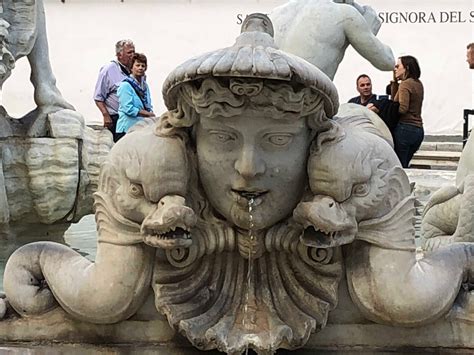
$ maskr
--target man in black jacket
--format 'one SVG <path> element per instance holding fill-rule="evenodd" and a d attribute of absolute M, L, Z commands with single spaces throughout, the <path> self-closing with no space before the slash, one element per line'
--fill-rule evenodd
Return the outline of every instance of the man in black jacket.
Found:
<path fill-rule="evenodd" d="M 372 111 L 378 114 L 392 133 L 398 122 L 398 103 L 394 102 L 386 97 L 381 96 L 379 97 L 372 93 L 372 85 L 370 77 L 365 74 L 360 74 L 356 80 L 357 90 L 360 95 L 349 100 L 349 103 L 353 103 L 365 106 Z"/>
<path fill-rule="evenodd" d="M 352 98 L 347 102 L 353 103 L 365 106 L 372 110 L 373 105 L 377 100 L 377 95 L 372 93 L 372 85 L 371 80 L 369 76 L 365 74 L 362 74 L 357 77 L 356 82 L 356 88 L 360 95 Z M 370 107 L 369 104 L 373 104 Z"/>

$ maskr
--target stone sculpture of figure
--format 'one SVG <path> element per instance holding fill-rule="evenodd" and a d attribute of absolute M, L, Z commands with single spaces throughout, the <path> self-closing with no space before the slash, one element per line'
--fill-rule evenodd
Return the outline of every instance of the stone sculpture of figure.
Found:
<path fill-rule="evenodd" d="M 312 333 L 325 327 L 329 313 L 337 306 L 339 285 L 345 272 L 352 301 L 368 319 L 385 324 L 401 326 L 421 326 L 444 316 L 450 309 L 463 283 L 472 282 L 474 245 L 458 244 L 433 253 L 420 260 L 415 259 L 414 226 L 414 201 L 409 182 L 389 142 L 366 116 L 354 114 L 350 109 L 336 117 L 338 102 L 337 91 L 328 77 L 312 64 L 277 49 L 271 36 L 271 22 L 264 14 L 248 16 L 234 46 L 194 57 L 176 68 L 165 81 L 163 95 L 168 110 L 155 125 L 138 128 L 116 144 L 102 168 L 99 191 L 95 194 L 96 216 L 99 234 L 97 258 L 93 264 L 67 247 L 52 243 L 33 243 L 18 249 L 9 259 L 5 269 L 4 286 L 7 298 L 17 313 L 25 317 L 46 313 L 58 304 L 73 318 L 94 323 L 116 323 L 133 315 L 142 303 L 150 286 L 153 290 L 156 309 L 167 317 L 168 323 L 201 350 L 217 349 L 232 354 L 238 354 L 251 347 L 259 354 L 269 354 L 279 348 L 294 349 L 304 346 Z"/>
<path fill-rule="evenodd" d="M 473 135 L 470 135 L 462 152 L 456 173 L 456 186 L 445 186 L 435 192 L 428 202 L 423 213 L 422 226 L 422 236 L 424 239 L 424 248 L 428 250 L 436 249 L 444 245 L 456 242 L 469 242 L 474 243 L 474 219 L 472 215 L 474 199 L 474 140 Z M 474 69 L 474 44 L 470 42 L 467 46 L 466 58 L 470 69 Z"/>
<path fill-rule="evenodd" d="M 44 134 L 43 130 L 28 132 L 39 113 L 46 114 L 64 109 L 74 109 L 71 105 L 64 99 L 56 86 L 56 80 L 53 74 L 49 58 L 45 21 L 45 15 L 43 5 L 43 0 L 33 1 L 19 1 L 7 0 L 2 2 L 0 21 L 0 46 L 1 50 L 0 67 L 0 87 L 7 80 L 15 66 L 15 61 L 22 57 L 27 56 L 31 69 L 31 81 L 34 87 L 34 99 L 40 111 L 33 114 L 28 115 L 20 122 L 9 126 L 6 121 L 6 117 L 0 117 L 0 127 L 5 128 L 0 136 L 4 136 L 6 132 L 11 131 L 16 135 L 23 133 L 35 136 Z M 26 128 L 20 126 L 31 126 Z"/>
<path fill-rule="evenodd" d="M 102 167 L 98 191 L 95 195 L 95 206 L 97 226 L 99 233 L 97 255 L 94 264 L 75 251 L 63 245 L 50 242 L 31 243 L 17 250 L 6 265 L 4 288 L 11 305 L 20 314 L 26 317 L 44 313 L 60 304 L 68 313 L 81 320 L 96 323 L 112 323 L 126 319 L 135 313 L 149 291 L 154 255 L 153 247 L 172 248 L 189 246 L 190 241 L 186 233 L 195 223 L 194 212 L 183 205 L 188 183 L 188 165 L 182 140 L 178 137 L 169 138 L 157 137 L 150 129 L 145 135 L 134 133 L 123 143 L 117 143 Z"/>
<path fill-rule="evenodd" d="M 332 79 L 333 78 L 349 44 L 360 54 L 378 69 L 386 71 L 392 70 L 395 62 L 391 49 L 375 37 L 381 25 L 376 13 L 370 6 L 361 6 L 352 1 L 314 0 L 292 0 L 287 3 L 274 9 L 270 15 L 275 31 L 275 41 L 279 48 L 285 51 L 301 57 L 316 66 Z"/>
<path fill-rule="evenodd" d="M 107 136 L 86 126 L 82 115 L 74 110 L 64 99 L 56 86 L 56 81 L 51 68 L 48 51 L 43 0 L 5 0 L 0 3 L 0 88 L 10 75 L 18 59 L 27 55 L 31 68 L 31 78 L 34 88 L 34 99 L 38 107 L 19 119 L 10 118 L 4 108 L 0 108 L 0 229 L 16 223 L 36 223 L 47 224 L 76 221 L 86 214 L 92 213 L 92 194 L 97 186 L 101 162 L 110 149 L 112 143 Z"/>
<path fill-rule="evenodd" d="M 453 243 L 466 242 L 474 243 L 474 217 L 473 213 L 474 203 L 474 140 L 471 134 L 462 152 L 456 174 L 456 186 L 444 186 L 433 194 L 424 209 L 422 220 L 422 236 L 424 240 L 423 248 L 427 250 L 433 250 L 445 245 Z"/>
<path fill-rule="evenodd" d="M 429 254 L 418 261 L 415 254 L 414 223 L 414 199 L 408 179 L 388 141 L 366 118 L 351 115 L 334 118 L 342 132 L 336 133 L 333 139 L 323 136 L 315 140 L 308 163 L 309 185 L 314 196 L 298 205 L 294 213 L 295 220 L 307 227 L 303 239 L 305 244 L 315 247 L 332 247 L 340 245 L 349 245 L 345 248 L 346 262 L 346 275 L 352 301 L 367 318 L 376 322 L 400 326 L 420 326 L 440 318 L 448 312 L 463 283 L 472 281 L 474 245 L 461 244 Z"/>

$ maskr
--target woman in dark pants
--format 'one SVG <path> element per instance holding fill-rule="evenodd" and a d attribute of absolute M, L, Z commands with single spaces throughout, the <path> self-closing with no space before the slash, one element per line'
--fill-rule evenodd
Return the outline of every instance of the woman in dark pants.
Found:
<path fill-rule="evenodd" d="M 394 76 L 395 80 L 391 82 L 391 93 L 394 101 L 399 102 L 399 112 L 400 116 L 399 121 L 394 131 L 394 136 L 395 150 L 403 167 L 407 168 L 411 159 L 422 143 L 424 136 L 423 123 L 421 115 L 424 92 L 423 85 L 419 79 L 421 72 L 418 62 L 413 56 L 401 56 L 398 60 L 394 70 Z"/>

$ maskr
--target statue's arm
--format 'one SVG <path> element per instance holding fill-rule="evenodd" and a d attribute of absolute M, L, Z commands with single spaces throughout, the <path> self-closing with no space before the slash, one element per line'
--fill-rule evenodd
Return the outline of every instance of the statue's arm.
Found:
<path fill-rule="evenodd" d="M 345 12 L 344 29 L 347 40 L 353 46 L 355 50 L 377 68 L 381 70 L 388 71 L 393 69 L 395 61 L 391 48 L 379 41 L 373 33 L 373 30 L 365 18 L 353 7 L 346 6 L 344 10 Z"/>
<path fill-rule="evenodd" d="M 377 35 L 382 23 L 381 23 L 375 10 L 371 7 L 366 5 L 362 6 L 361 6 L 354 2 L 353 6 L 361 13 L 368 25 L 374 35 Z"/>

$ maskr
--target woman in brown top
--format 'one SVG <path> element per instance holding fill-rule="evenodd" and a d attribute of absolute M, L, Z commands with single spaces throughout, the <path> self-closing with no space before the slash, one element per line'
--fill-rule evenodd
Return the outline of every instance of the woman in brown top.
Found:
<path fill-rule="evenodd" d="M 393 135 L 395 146 L 395 150 L 404 168 L 407 168 L 415 152 L 419 149 L 424 137 L 424 133 L 422 119 L 421 115 L 424 92 L 423 85 L 419 79 L 421 72 L 418 62 L 413 56 L 401 56 L 398 60 L 394 70 L 394 76 L 396 80 L 392 81 L 391 92 L 394 101 L 399 102 L 399 122 L 396 127 Z M 397 80 L 401 80 L 399 84 Z"/>

